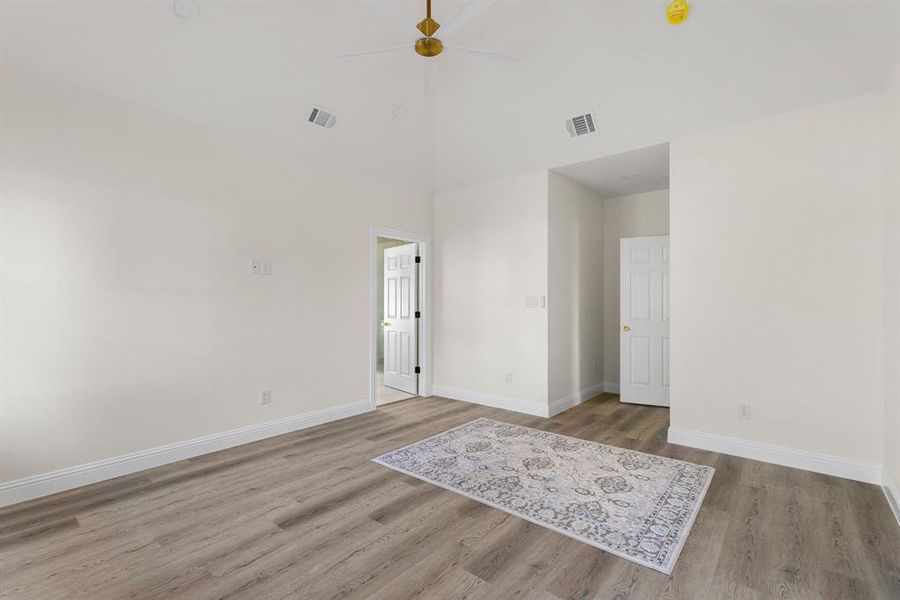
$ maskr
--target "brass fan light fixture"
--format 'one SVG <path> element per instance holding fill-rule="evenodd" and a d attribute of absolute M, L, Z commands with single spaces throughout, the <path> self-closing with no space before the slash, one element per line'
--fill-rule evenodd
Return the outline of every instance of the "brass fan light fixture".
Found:
<path fill-rule="evenodd" d="M 415 26 L 421 36 L 407 44 L 372 50 L 352 52 L 335 56 L 344 59 L 378 55 L 396 55 L 405 54 L 411 49 L 424 58 L 432 59 L 442 54 L 458 55 L 479 60 L 513 62 L 521 60 L 520 58 L 493 52 L 478 50 L 445 44 L 443 40 L 433 36 L 441 28 L 443 39 L 451 39 L 455 33 L 484 10 L 494 0 L 470 0 L 443 26 L 432 18 L 432 0 L 426 0 L 426 17 Z M 368 0 L 368 4 L 378 11 L 385 19 L 393 24 L 402 35 L 409 31 L 409 22 L 401 15 L 396 12 L 396 6 L 389 0 Z M 426 93 L 430 93 L 435 87 L 437 62 L 430 60 L 425 62 L 425 85 Z"/>

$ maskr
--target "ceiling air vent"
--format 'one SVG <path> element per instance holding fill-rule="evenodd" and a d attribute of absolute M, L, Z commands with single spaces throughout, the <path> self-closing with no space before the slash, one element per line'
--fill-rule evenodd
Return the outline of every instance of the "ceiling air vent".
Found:
<path fill-rule="evenodd" d="M 329 129 L 333 129 L 336 124 L 336 116 L 334 113 L 319 107 L 313 107 L 308 118 L 308 122 L 315 125 Z"/>
<path fill-rule="evenodd" d="M 579 115 L 566 120 L 566 127 L 569 134 L 572 138 L 595 133 L 595 128 L 592 116 L 589 112 L 589 114 Z"/>

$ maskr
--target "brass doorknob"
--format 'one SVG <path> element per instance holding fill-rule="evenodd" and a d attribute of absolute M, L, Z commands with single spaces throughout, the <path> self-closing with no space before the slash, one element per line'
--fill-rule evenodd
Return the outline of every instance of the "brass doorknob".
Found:
<path fill-rule="evenodd" d="M 388 322 L 383 320 L 382 319 L 381 324 L 383 327 L 387 327 L 390 326 L 390 322 Z"/>
<path fill-rule="evenodd" d="M 631 327 L 627 325 L 623 325 L 622 328 L 623 331 L 626 332 L 630 331 Z"/>

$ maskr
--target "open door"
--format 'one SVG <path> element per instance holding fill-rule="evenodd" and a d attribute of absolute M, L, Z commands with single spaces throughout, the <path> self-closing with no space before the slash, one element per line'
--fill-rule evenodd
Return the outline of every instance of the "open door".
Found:
<path fill-rule="evenodd" d="M 648 237 L 624 238 L 620 240 L 620 320 L 620 400 L 624 402 L 663 406 L 669 406 L 669 236 L 654 236 Z"/>
<path fill-rule="evenodd" d="M 416 311 L 418 310 L 418 280 L 417 243 L 413 243 L 384 249 L 384 313 L 382 322 L 384 355 L 384 385 L 413 394 L 418 394 L 417 355 L 418 348 Z"/>

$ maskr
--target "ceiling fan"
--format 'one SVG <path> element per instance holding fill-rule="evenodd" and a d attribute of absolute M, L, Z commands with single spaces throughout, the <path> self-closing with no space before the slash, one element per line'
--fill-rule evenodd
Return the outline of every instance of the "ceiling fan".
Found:
<path fill-rule="evenodd" d="M 456 55 L 481 60 L 505 62 L 518 62 L 521 58 L 494 52 L 472 49 L 446 44 L 434 35 L 440 30 L 442 39 L 449 39 L 460 29 L 480 14 L 494 0 L 469 0 L 443 27 L 432 17 L 431 0 L 426 0 L 426 17 L 415 26 L 422 36 L 410 43 L 378 49 L 358 51 L 338 55 L 334 58 L 347 59 L 378 55 L 400 55 L 413 50 L 419 55 L 428 59 L 425 63 L 425 92 L 430 93 L 435 89 L 437 65 L 434 59 L 441 54 Z M 395 6 L 387 0 L 371 0 L 367 2 L 377 10 L 403 34 L 408 33 L 409 25 L 395 10 Z"/>

